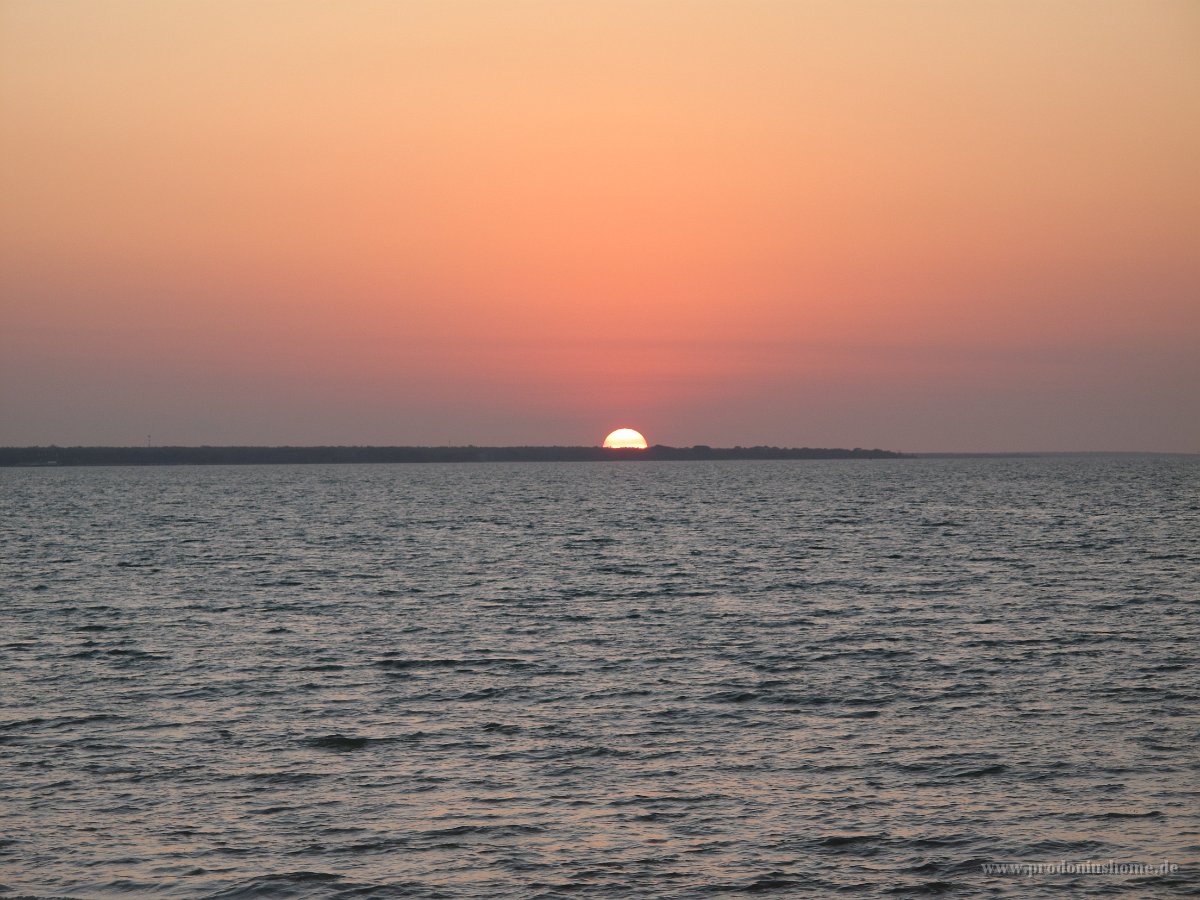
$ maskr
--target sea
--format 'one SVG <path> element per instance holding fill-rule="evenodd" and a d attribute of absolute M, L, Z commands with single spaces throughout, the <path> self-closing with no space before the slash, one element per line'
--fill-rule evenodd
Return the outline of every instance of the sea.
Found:
<path fill-rule="evenodd" d="M 1006 897 L 1200 897 L 1200 456 L 1054 456 L 897 460 L 124 467 L 0 469 L 0 897 L 477 898 L 944 895 Z"/>

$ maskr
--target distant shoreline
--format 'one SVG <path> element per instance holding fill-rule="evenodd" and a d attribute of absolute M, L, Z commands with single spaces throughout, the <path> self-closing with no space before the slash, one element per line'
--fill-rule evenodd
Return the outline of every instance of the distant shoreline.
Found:
<path fill-rule="evenodd" d="M 655 445 L 645 450 L 613 450 L 600 447 L 570 446 L 481 447 L 473 446 L 419 447 L 385 446 L 287 446 L 265 447 L 246 446 L 62 447 L 0 447 L 0 467 L 111 466 L 416 463 L 647 461 L 876 459 L 904 459 L 905 453 L 876 449 L 747 447 L 717 448 L 700 445 L 683 448 Z"/>

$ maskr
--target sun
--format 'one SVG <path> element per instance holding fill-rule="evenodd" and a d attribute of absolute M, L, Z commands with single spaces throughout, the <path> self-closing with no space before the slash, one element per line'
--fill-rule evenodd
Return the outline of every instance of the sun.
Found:
<path fill-rule="evenodd" d="M 644 436 L 639 432 L 630 428 L 618 428 L 610 433 L 605 439 L 602 446 L 611 449 L 647 449 L 648 444 Z"/>

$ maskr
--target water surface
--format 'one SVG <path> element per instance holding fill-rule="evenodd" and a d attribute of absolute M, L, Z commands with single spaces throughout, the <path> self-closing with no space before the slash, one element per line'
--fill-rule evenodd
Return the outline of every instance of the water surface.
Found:
<path fill-rule="evenodd" d="M 0 883 L 16 894 L 90 897 L 123 893 L 167 896 L 684 897 L 731 891 L 774 891 L 784 895 L 989 892 L 1002 896 L 1161 896 L 1194 891 L 1200 834 L 1197 812 L 1197 564 L 1200 560 L 1200 462 L 1195 458 L 1088 457 L 1051 459 L 42 469 L 0 471 L 0 814 Z M 1064 861 L 1178 863 L 1172 876 L 985 876 L 983 863 Z"/>

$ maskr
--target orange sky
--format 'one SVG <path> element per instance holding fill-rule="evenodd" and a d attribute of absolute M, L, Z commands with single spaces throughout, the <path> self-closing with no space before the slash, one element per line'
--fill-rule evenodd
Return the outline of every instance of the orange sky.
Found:
<path fill-rule="evenodd" d="M 653 442 L 873 446 L 913 450 L 1200 449 L 1200 7 L 1188 2 L 818 2 L 611 0 L 604 2 L 17 2 L 0 0 L 0 444 L 155 443 L 598 443 L 613 426 L 633 425 Z"/>

